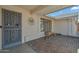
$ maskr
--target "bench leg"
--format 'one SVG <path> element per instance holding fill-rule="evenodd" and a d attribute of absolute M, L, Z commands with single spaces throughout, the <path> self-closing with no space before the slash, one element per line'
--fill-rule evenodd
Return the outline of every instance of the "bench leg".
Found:
<path fill-rule="evenodd" d="M 45 38 L 45 40 L 49 39 L 49 36 L 45 36 L 44 40 Z"/>

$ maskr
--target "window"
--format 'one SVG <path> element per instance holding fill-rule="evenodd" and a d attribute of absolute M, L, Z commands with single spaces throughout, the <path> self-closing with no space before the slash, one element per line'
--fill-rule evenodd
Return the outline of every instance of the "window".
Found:
<path fill-rule="evenodd" d="M 42 33 L 44 30 L 44 21 L 41 17 L 41 21 L 39 22 L 41 22 L 40 27 Z"/>

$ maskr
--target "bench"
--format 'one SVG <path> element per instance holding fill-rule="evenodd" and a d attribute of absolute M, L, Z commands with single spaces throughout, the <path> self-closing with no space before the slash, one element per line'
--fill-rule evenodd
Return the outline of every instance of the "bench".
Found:
<path fill-rule="evenodd" d="M 45 39 L 49 38 L 48 39 L 50 38 L 48 37 L 55 36 L 56 36 L 56 33 L 52 32 L 45 32 Z"/>

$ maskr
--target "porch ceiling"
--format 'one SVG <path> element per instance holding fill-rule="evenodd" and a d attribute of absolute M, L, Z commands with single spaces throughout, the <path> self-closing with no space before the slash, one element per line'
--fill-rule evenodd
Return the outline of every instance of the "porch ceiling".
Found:
<path fill-rule="evenodd" d="M 37 11 L 39 11 L 44 8 L 48 6 L 46 5 L 21 5 L 18 7 L 21 7 L 28 10 L 33 13 Z"/>
<path fill-rule="evenodd" d="M 72 5 L 22 5 L 18 6 L 28 10 L 32 13 L 36 13 L 40 15 L 45 15 L 51 12 L 54 12 L 61 9 L 71 6 Z"/>

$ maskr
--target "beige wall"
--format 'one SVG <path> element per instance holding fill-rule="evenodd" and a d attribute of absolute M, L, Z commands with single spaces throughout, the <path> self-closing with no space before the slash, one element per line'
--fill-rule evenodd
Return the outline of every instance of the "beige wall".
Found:
<path fill-rule="evenodd" d="M 64 35 L 77 36 L 78 36 L 76 32 L 76 25 L 75 20 L 76 18 L 72 19 L 71 21 L 71 19 L 69 20 L 65 19 L 67 20 L 54 20 L 54 31 L 55 33 L 59 33 Z"/>
<path fill-rule="evenodd" d="M 0 24 L 0 26 L 2 22 L 1 21 L 2 20 L 1 17 L 1 10 L 2 8 L 14 11 L 19 12 L 23 13 L 22 14 L 22 43 L 35 39 L 39 38 L 40 37 L 44 36 L 43 32 L 40 32 L 40 16 L 38 16 L 34 14 L 34 15 L 30 15 L 29 11 L 26 10 L 18 7 L 16 6 L 0 6 Z M 34 24 L 33 25 L 29 24 L 28 19 L 30 16 L 32 16 L 34 20 Z M 1 32 L 2 32 L 0 28 L 0 49 L 1 49 L 2 44 L 1 40 L 2 42 L 2 33 Z"/>
<path fill-rule="evenodd" d="M 54 31 L 55 33 L 59 33 L 65 35 L 67 35 L 67 23 L 66 22 L 68 21 L 64 20 L 55 20 L 54 23 Z"/>

